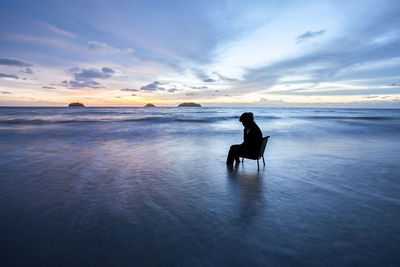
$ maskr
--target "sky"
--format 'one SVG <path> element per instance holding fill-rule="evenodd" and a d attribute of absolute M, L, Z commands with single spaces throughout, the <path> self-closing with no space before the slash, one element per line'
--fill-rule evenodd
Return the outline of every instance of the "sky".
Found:
<path fill-rule="evenodd" d="M 77 101 L 89 106 L 140 106 L 151 103 L 161 106 L 174 106 L 183 102 L 196 102 L 206 106 L 291 106 L 400 107 L 400 0 L 283 1 L 275 0 L 254 1 L 250 0 L 225 1 L 213 0 L 183 1 L 90 0 L 68 1 L 52 0 L 38 1 L 0 0 L 0 106 L 64 106 Z"/>

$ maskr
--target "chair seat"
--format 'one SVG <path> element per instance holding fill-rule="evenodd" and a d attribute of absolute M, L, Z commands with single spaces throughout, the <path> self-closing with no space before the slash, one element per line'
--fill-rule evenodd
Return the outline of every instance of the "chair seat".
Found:
<path fill-rule="evenodd" d="M 259 159 L 263 158 L 263 163 L 265 167 L 264 154 L 264 153 L 266 146 L 266 145 L 270 136 L 265 136 L 267 137 L 263 137 L 262 142 L 258 156 L 243 156 L 242 159 L 242 163 L 244 159 L 245 158 L 255 160 L 257 160 L 257 165 L 259 169 Z"/>
<path fill-rule="evenodd" d="M 255 160 L 260 159 L 260 157 L 253 157 L 247 156 L 243 156 L 243 158 L 245 158 Z"/>

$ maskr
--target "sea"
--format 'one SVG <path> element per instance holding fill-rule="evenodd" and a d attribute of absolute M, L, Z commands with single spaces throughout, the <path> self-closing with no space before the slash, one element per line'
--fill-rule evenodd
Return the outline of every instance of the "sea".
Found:
<path fill-rule="evenodd" d="M 263 108 L 159 107 L 153 108 L 131 107 L 89 107 L 85 108 L 39 107 L 0 107 L 0 266 L 400 266 L 400 109 Z M 265 163 L 247 159 L 231 167 L 225 166 L 229 146 L 243 142 L 243 127 L 237 118 L 244 112 L 252 112 L 264 136 L 270 136 L 264 155 Z"/>

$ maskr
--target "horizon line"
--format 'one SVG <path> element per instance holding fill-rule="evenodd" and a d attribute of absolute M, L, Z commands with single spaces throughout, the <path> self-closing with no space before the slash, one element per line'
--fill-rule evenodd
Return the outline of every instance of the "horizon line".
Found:
<path fill-rule="evenodd" d="M 277 108 L 292 109 L 290 108 L 312 109 L 316 108 L 323 109 L 400 109 L 400 107 L 356 107 L 352 106 L 344 107 L 336 107 L 324 106 L 326 107 L 318 106 L 262 106 L 211 106 L 191 107 L 169 106 L 156 106 L 152 107 L 138 106 L 126 106 L 122 105 L 118 106 L 88 106 L 80 107 L 58 106 L 7 106 L 0 105 L 0 108 L 69 108 L 73 109 L 82 108 L 144 108 L 148 109 L 155 108 L 269 108 L 273 109 Z"/>

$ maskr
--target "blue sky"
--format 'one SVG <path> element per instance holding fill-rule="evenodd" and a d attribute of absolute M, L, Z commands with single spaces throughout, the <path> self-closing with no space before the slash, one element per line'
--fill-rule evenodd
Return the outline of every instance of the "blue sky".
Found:
<path fill-rule="evenodd" d="M 186 101 L 193 101 L 212 106 L 297 106 L 328 105 L 390 107 L 400 107 L 400 1 L 209 1 L 16 1 L 2 0 L 0 4 L 0 105 L 64 105 L 72 101 L 79 101 L 91 105 L 142 105 L 149 102 L 161 105 L 173 105 Z"/>

